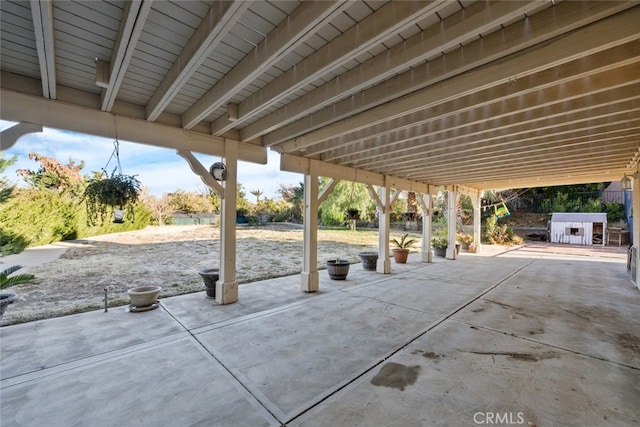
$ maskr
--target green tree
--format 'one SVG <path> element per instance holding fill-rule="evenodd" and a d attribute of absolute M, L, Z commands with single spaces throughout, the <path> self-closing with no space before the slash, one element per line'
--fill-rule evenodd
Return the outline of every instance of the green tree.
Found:
<path fill-rule="evenodd" d="M 347 181 L 340 181 L 335 187 L 333 191 L 321 205 L 321 213 L 320 217 L 323 225 L 337 225 L 344 224 L 346 220 L 346 213 L 348 209 L 355 209 L 359 211 L 361 220 L 372 219 L 375 214 L 375 206 L 370 196 L 367 188 L 365 184 Z M 321 178 L 321 187 L 328 185 L 330 179 L 326 178 Z"/>
<path fill-rule="evenodd" d="M 66 191 L 71 191 L 76 194 L 80 193 L 84 185 L 84 180 L 80 172 L 84 166 L 84 161 L 77 164 L 71 158 L 65 166 L 54 158 L 32 152 L 28 154 L 30 159 L 40 163 L 39 169 L 35 171 L 24 169 L 20 169 L 16 172 L 24 178 L 25 182 L 34 188 L 50 190 L 61 192 Z"/>
<path fill-rule="evenodd" d="M 288 220 L 292 222 L 302 222 L 302 217 L 304 202 L 304 183 L 300 182 L 298 186 L 288 185 L 290 186 L 282 185 L 278 191 L 284 201 L 290 203 L 291 207 L 289 211 Z"/>
<path fill-rule="evenodd" d="M 211 212 L 215 209 L 210 198 L 210 193 L 206 192 L 187 192 L 180 189 L 172 193 L 168 194 L 168 201 L 169 205 L 173 210 L 188 213 Z"/>
<path fill-rule="evenodd" d="M 0 180 L 0 203 L 6 201 L 12 194 L 15 188 L 15 186 L 11 184 L 7 178 L 1 175 Z M 6 169 L 12 165 L 17 161 L 18 157 L 16 156 L 6 159 L 4 157 L 4 153 L 0 152 L 0 174 L 4 173 Z"/>

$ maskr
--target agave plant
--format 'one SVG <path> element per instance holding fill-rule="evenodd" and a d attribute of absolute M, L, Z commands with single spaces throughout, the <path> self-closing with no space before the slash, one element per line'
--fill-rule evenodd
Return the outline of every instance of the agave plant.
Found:
<path fill-rule="evenodd" d="M 31 274 L 22 274 L 9 277 L 10 275 L 23 267 L 19 265 L 15 265 L 5 269 L 0 272 L 0 289 L 3 289 L 20 284 L 31 282 L 35 279 L 35 276 Z"/>

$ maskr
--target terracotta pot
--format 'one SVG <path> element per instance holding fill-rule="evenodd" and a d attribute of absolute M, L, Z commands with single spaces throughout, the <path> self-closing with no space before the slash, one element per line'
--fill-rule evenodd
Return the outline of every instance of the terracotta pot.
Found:
<path fill-rule="evenodd" d="M 207 298 L 215 298 L 216 283 L 219 279 L 219 268 L 212 268 L 210 269 L 200 270 L 199 274 L 203 279 L 205 286 L 206 294 Z"/>
<path fill-rule="evenodd" d="M 345 280 L 348 274 L 350 263 L 346 260 L 328 260 L 327 263 L 327 270 L 329 274 L 330 279 L 335 280 Z"/>
<path fill-rule="evenodd" d="M 161 286 L 142 286 L 140 287 L 132 288 L 127 291 L 131 301 L 131 305 L 137 308 L 148 307 L 152 305 L 156 302 L 161 289 Z"/>
<path fill-rule="evenodd" d="M 410 251 L 407 249 L 394 248 L 392 250 L 395 262 L 398 263 L 403 263 L 403 264 L 407 262 L 408 256 Z"/>

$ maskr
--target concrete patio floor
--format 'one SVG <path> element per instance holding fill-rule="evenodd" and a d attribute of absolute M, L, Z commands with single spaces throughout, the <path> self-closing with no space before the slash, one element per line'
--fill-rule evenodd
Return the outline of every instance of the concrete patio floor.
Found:
<path fill-rule="evenodd" d="M 1 328 L 0 419 L 1 426 L 262 426 L 439 426 L 518 425 L 553 426 L 640 425 L 640 292 L 629 281 L 624 253 L 564 253 L 541 243 L 507 251 L 490 247 L 481 255 L 462 254 L 456 262 L 437 258 L 435 264 L 420 264 L 418 254 L 412 254 L 407 265 L 393 264 L 394 273 L 382 276 L 353 264 L 347 282 L 332 281 L 321 271 L 321 291 L 310 295 L 299 291 L 299 275 L 241 285 L 239 303 L 220 307 L 200 293 L 162 299 L 158 310 L 132 314 L 122 307 Z"/>

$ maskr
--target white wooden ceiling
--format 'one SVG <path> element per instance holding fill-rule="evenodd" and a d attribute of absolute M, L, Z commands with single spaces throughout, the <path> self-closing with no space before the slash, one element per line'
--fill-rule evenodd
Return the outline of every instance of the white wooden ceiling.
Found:
<path fill-rule="evenodd" d="M 212 146 L 220 143 L 222 137 L 296 156 L 327 162 L 327 171 L 336 165 L 428 184 L 458 184 L 480 189 L 510 188 L 619 180 L 624 173 L 636 172 L 640 143 L 640 3 L 619 1 L 588 2 L 570 1 L 346 1 L 138 1 L 1 1 L 0 6 L 2 118 L 16 120 L 7 100 L 40 98 L 30 109 L 40 108 L 43 98 L 63 108 L 70 105 L 130 118 L 210 136 Z"/>

